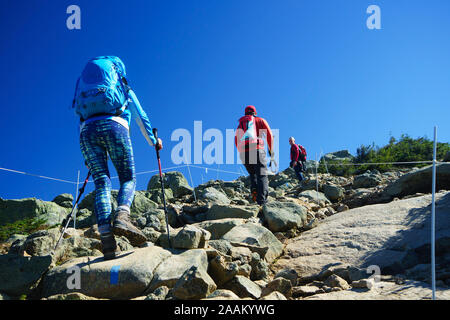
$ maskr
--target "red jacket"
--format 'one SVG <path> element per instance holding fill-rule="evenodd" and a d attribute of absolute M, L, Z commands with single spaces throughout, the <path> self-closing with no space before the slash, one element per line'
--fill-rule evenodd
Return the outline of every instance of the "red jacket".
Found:
<path fill-rule="evenodd" d="M 299 148 L 297 144 L 292 144 L 291 147 L 291 152 L 290 150 L 291 156 L 291 161 L 292 161 L 296 162 L 300 160 L 299 159 L 300 152 Z"/>
<path fill-rule="evenodd" d="M 273 144 L 273 135 L 269 125 L 265 119 L 258 117 L 249 115 L 245 115 L 239 119 L 239 123 L 238 127 L 236 131 L 235 140 L 235 144 L 239 152 L 257 149 L 264 149 L 264 137 L 266 138 L 268 146 L 269 152 L 272 152 Z M 248 129 L 247 125 L 251 122 L 252 118 L 256 131 L 256 135 L 255 139 L 246 139 L 242 141 L 244 134 Z"/>

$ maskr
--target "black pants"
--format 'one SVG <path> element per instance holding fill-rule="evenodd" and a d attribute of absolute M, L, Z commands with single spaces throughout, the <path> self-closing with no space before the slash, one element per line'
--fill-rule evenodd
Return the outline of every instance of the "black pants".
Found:
<path fill-rule="evenodd" d="M 295 166 L 293 168 L 297 177 L 300 182 L 303 180 L 304 180 L 304 175 L 303 177 L 302 170 L 304 173 L 304 166 L 302 162 L 298 161 L 297 161 Z M 291 167 L 293 166 L 294 162 L 293 160 L 291 163 Z"/>
<path fill-rule="evenodd" d="M 260 205 L 266 203 L 268 195 L 268 174 L 267 167 L 266 154 L 265 150 L 259 149 L 257 150 L 240 153 L 240 158 L 250 176 L 251 188 L 252 193 L 256 191 L 256 202 Z"/>

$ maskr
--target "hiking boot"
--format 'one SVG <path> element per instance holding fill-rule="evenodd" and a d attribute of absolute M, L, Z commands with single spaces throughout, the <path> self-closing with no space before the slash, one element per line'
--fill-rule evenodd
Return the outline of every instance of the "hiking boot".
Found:
<path fill-rule="evenodd" d="M 116 211 L 116 216 L 113 225 L 113 233 L 118 236 L 123 236 L 127 238 L 133 246 L 139 246 L 143 244 L 147 241 L 146 235 L 131 223 L 129 212 L 118 207 L 118 211 Z"/>
<path fill-rule="evenodd" d="M 115 258 L 116 256 L 116 251 L 117 247 L 116 242 L 114 236 L 111 232 L 109 232 L 100 235 L 100 239 L 102 244 L 102 250 L 104 257 L 105 260 L 110 260 Z"/>

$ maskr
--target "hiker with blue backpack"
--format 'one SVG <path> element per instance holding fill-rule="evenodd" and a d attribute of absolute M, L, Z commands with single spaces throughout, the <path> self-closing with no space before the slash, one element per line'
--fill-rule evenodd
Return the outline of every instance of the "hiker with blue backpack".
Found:
<path fill-rule="evenodd" d="M 289 141 L 290 146 L 291 144 L 290 155 L 291 158 L 290 167 L 294 169 L 296 175 L 300 182 L 301 182 L 305 179 L 302 172 L 306 172 L 306 158 L 307 154 L 306 151 L 303 146 L 300 145 L 295 143 L 295 138 L 290 136 Z"/>
<path fill-rule="evenodd" d="M 139 246 L 147 241 L 146 236 L 137 228 L 133 225 L 130 219 L 130 208 L 134 198 L 136 183 L 135 165 L 132 146 L 129 133 L 131 118 L 135 119 L 148 143 L 158 150 L 162 149 L 162 140 L 155 138 L 150 121 L 126 79 L 126 68 L 120 58 L 113 56 L 99 56 L 88 61 L 77 82 L 72 106 L 80 119 L 80 145 L 81 151 L 94 180 L 95 188 L 95 212 L 105 260 L 114 259 L 117 246 L 114 235 L 125 236 L 133 246 Z M 118 205 L 114 213 L 114 220 L 112 219 L 111 194 L 111 182 L 107 162 L 109 156 L 118 174 L 120 183 L 120 188 L 117 199 Z"/>

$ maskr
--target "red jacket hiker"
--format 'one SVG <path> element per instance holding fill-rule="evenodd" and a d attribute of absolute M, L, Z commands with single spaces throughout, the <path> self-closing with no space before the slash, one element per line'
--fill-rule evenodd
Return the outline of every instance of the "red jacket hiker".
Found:
<path fill-rule="evenodd" d="M 300 158 L 300 150 L 298 146 L 299 145 L 293 144 L 292 143 L 290 152 L 291 156 L 291 162 L 295 162 L 300 161 L 299 156 Z"/>
<path fill-rule="evenodd" d="M 251 115 L 245 115 L 239 119 L 239 123 L 238 127 L 236 131 L 235 140 L 235 144 L 237 148 L 240 153 L 251 150 L 260 149 L 264 149 L 264 135 L 266 139 L 268 146 L 269 154 L 272 154 L 273 142 L 273 135 L 269 125 L 265 119 Z M 253 129 L 249 126 L 253 125 L 256 130 L 256 136 L 251 135 L 251 131 L 248 135 L 246 131 L 250 131 Z"/>

